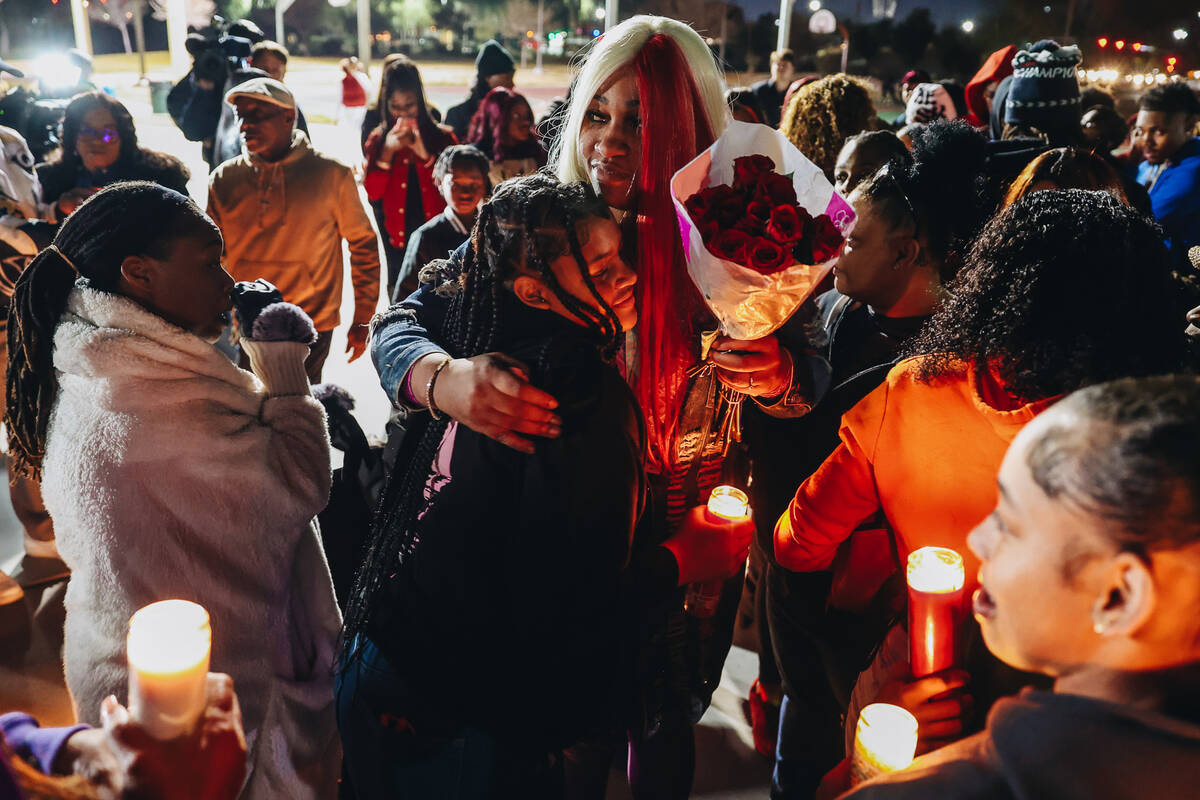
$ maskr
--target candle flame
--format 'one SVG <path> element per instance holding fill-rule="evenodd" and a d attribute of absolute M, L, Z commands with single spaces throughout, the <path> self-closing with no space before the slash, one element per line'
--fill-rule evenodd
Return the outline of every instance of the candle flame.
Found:
<path fill-rule="evenodd" d="M 918 736 L 918 722 L 912 714 L 899 706 L 883 703 L 876 703 L 863 707 L 856 726 L 855 747 L 856 754 L 862 757 L 883 772 L 891 772 L 908 767 L 913 762 Z"/>
<path fill-rule="evenodd" d="M 727 520 L 743 520 L 749 515 L 749 506 L 748 497 L 745 492 L 732 486 L 722 485 L 713 489 L 707 504 L 707 510 L 712 514 Z"/>
<path fill-rule="evenodd" d="M 909 554 L 907 562 L 907 580 L 909 587 L 915 590 L 930 593 L 949 593 L 962 590 L 966 578 L 962 556 L 952 549 L 940 547 L 922 547 Z"/>
<path fill-rule="evenodd" d="M 183 600 L 166 600 L 148 605 L 136 612 L 130 620 L 127 644 L 129 664 L 141 673 L 160 674 L 180 672 L 207 661 L 211 646 L 211 630 L 207 611 L 198 604 Z"/>

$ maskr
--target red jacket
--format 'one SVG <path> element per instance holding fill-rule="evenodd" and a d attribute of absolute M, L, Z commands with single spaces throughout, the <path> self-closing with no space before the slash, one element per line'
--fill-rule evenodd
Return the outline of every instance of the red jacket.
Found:
<path fill-rule="evenodd" d="M 417 226 L 441 213 L 447 205 L 432 179 L 433 167 L 440 150 L 432 152 L 428 161 L 422 163 L 409 148 L 404 148 L 395 155 L 390 170 L 381 169 L 377 163 L 385 135 L 377 128 L 369 136 L 364 146 L 366 161 L 364 187 L 371 203 L 382 201 L 387 236 L 392 245 L 397 249 L 405 247 L 407 183 L 410 163 L 415 163 L 417 175 L 420 183 L 424 215 Z M 443 126 L 439 126 L 446 134 L 448 141 L 447 145 L 457 143 L 453 133 Z"/>

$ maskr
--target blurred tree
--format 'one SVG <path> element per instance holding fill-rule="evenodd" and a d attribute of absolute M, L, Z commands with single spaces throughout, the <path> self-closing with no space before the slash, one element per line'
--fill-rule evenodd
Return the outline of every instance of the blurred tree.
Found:
<path fill-rule="evenodd" d="M 892 46 L 899 55 L 912 65 L 920 63 L 929 45 L 933 40 L 937 31 L 928 8 L 916 8 L 903 20 L 894 27 Z"/>

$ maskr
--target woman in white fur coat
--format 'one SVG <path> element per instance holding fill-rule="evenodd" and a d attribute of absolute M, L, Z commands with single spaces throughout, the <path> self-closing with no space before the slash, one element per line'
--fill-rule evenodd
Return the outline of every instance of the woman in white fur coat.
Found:
<path fill-rule="evenodd" d="M 17 284 L 8 382 L 10 447 L 21 466 L 40 477 L 63 557 L 73 570 L 66 596 L 64 664 L 68 686 L 81 720 L 92 723 L 105 696 L 127 696 L 125 640 L 129 618 L 139 607 L 155 601 L 183 597 L 208 609 L 213 633 L 212 668 L 233 675 L 241 701 L 250 754 L 243 798 L 333 798 L 340 759 L 333 712 L 332 661 L 341 622 L 314 518 L 327 502 L 332 477 L 324 411 L 309 391 L 303 365 L 308 346 L 300 341 L 246 341 L 254 373 L 241 370 L 212 346 L 230 312 L 232 280 L 221 265 L 222 237 L 190 199 L 147 182 L 108 187 L 78 208 Z"/>

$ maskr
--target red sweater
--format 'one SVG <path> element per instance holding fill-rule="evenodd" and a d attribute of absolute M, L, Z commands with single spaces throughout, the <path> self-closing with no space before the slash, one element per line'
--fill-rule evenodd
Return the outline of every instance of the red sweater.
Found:
<path fill-rule="evenodd" d="M 407 185 L 410 163 L 415 163 L 416 171 L 420 184 L 424 215 L 414 228 L 441 213 L 447 205 L 432 179 L 433 167 L 440 150 L 433 152 L 427 162 L 420 161 L 409 147 L 400 150 L 393 159 L 390 170 L 381 169 L 377 163 L 385 135 L 376 129 L 369 135 L 364 147 L 366 165 L 363 185 L 371 202 L 382 202 L 387 236 L 394 247 L 401 248 L 405 247 Z M 452 132 L 442 127 L 449 140 L 447 145 L 457 143 Z"/>
<path fill-rule="evenodd" d="M 1022 405 L 1013 402 L 992 374 L 978 375 L 972 367 L 927 384 L 916 381 L 920 359 L 907 359 L 891 369 L 884 383 L 843 416 L 838 448 L 801 487 L 775 530 L 775 551 L 780 564 L 796 572 L 828 569 L 840 544 L 862 523 L 882 510 L 895 534 L 902 561 L 913 549 L 933 545 L 953 548 L 965 557 L 968 598 L 977 584 L 979 562 L 965 545 L 968 533 L 995 508 L 997 472 L 1006 450 L 1019 429 L 1058 398 Z"/>

